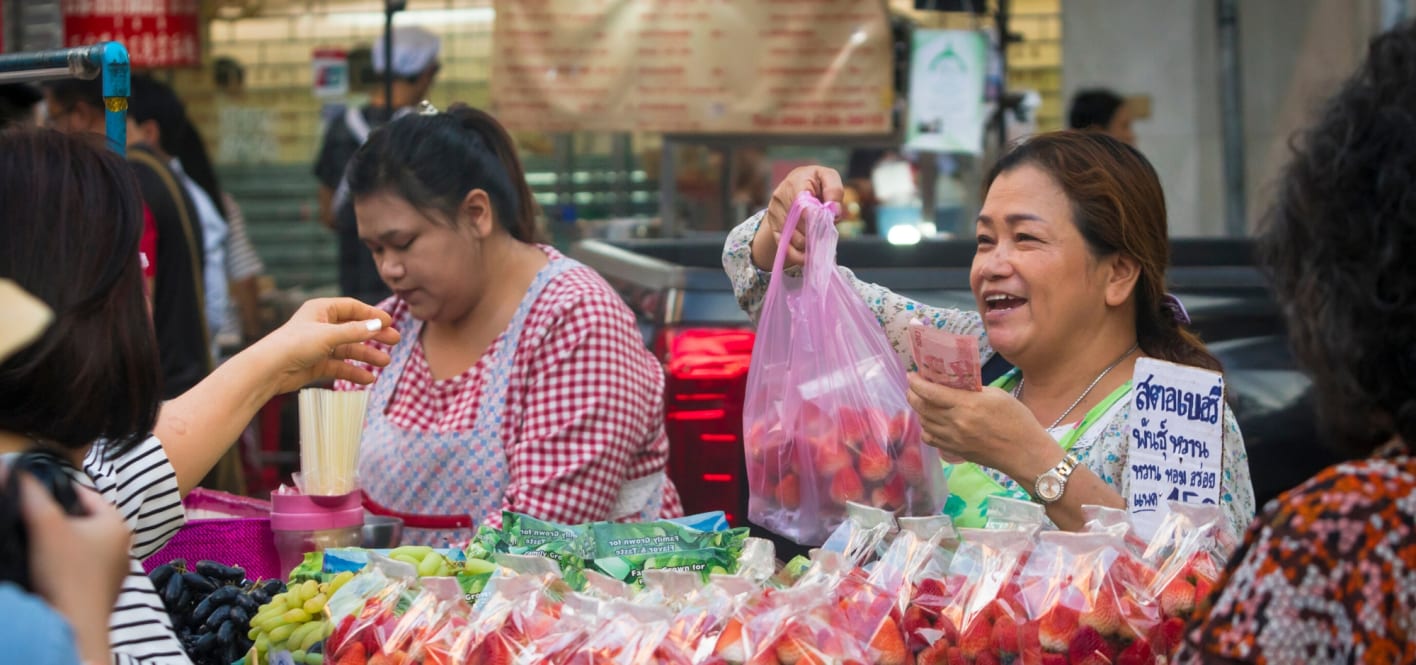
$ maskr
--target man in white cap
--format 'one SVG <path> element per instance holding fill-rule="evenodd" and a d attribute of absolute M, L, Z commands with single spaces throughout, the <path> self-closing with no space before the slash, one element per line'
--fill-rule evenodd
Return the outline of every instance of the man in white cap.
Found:
<path fill-rule="evenodd" d="M 439 70 L 440 37 L 416 25 L 394 28 L 391 67 L 382 37 L 376 40 L 372 49 L 372 62 L 375 73 L 383 79 L 392 78 L 392 116 L 382 79 L 371 95 L 369 104 L 360 108 L 351 107 L 331 122 L 326 132 L 314 170 L 319 182 L 320 221 L 337 233 L 339 240 L 339 283 L 342 294 L 374 304 L 392 295 L 380 277 L 369 251 L 358 238 L 355 216 L 344 179 L 345 166 L 374 128 L 412 112 L 413 108 L 425 98 Z"/>

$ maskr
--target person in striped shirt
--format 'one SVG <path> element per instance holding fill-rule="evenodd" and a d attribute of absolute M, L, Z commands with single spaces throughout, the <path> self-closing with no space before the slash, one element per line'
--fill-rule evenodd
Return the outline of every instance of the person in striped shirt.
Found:
<path fill-rule="evenodd" d="M 92 491 L 80 491 L 74 497 L 87 514 L 79 516 L 66 515 L 60 503 L 44 489 L 34 463 L 26 463 L 0 474 L 0 488 L 7 500 L 19 504 L 20 511 L 8 511 L 0 521 L 0 534 L 13 535 L 13 528 L 22 522 L 26 542 L 6 542 L 0 546 L 0 617 L 0 644 L 5 644 L 6 658 L 35 665 L 69 665 L 78 661 L 99 662 L 109 658 L 107 620 L 129 568 L 128 553 L 131 535 L 120 513 Z M 5 313 L 8 325 L 0 327 L 0 362 L 30 343 L 44 331 L 53 315 L 45 305 L 7 280 L 0 280 L 0 311 Z"/>
<path fill-rule="evenodd" d="M 132 533 L 129 566 L 108 621 L 108 643 L 114 663 L 159 665 L 188 663 L 157 594 L 142 569 L 140 560 L 160 548 L 185 522 L 180 498 L 211 470 L 262 405 L 273 396 L 326 378 L 370 384 L 373 374 L 348 359 L 376 367 L 388 364 L 388 354 L 362 343 L 371 339 L 392 345 L 400 339 L 387 314 L 349 298 L 307 302 L 289 322 L 227 362 L 196 386 L 166 403 L 160 403 L 161 373 L 138 254 L 143 218 L 137 185 L 123 158 L 104 149 L 101 137 L 38 130 L 0 134 L 0 209 L 6 210 L 6 223 L 0 226 L 0 278 L 12 280 L 52 309 L 53 320 L 41 335 L 0 364 L 0 459 L 36 448 L 51 450 L 74 463 L 68 474 L 76 484 L 95 491 L 116 508 Z M 8 500 L 0 508 L 12 515 L 18 507 Z"/>

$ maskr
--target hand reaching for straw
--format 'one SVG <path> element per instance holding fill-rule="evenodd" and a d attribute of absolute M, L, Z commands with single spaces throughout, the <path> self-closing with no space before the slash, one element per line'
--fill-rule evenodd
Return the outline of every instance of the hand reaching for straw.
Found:
<path fill-rule="evenodd" d="M 305 303 L 288 322 L 257 343 L 266 351 L 283 359 L 282 368 L 274 378 L 279 392 L 291 392 L 315 381 L 327 379 L 344 380 L 362 384 L 372 383 L 374 377 L 370 372 L 346 361 L 350 360 L 381 367 L 390 361 L 388 354 L 364 344 L 367 340 L 374 339 L 389 345 L 397 344 L 400 337 L 387 313 L 356 300 L 347 298 L 314 299 Z"/>
<path fill-rule="evenodd" d="M 374 378 L 369 371 L 346 361 L 353 360 L 375 366 L 386 366 L 390 360 L 388 354 L 363 344 L 371 338 L 388 345 L 396 345 L 400 338 L 388 314 L 351 298 L 313 300 L 304 304 L 286 324 L 222 364 L 200 384 L 163 405 L 155 431 L 176 472 L 181 492 L 186 493 L 205 477 L 262 406 L 276 394 L 295 391 L 316 380 L 343 379 L 368 385 Z"/>

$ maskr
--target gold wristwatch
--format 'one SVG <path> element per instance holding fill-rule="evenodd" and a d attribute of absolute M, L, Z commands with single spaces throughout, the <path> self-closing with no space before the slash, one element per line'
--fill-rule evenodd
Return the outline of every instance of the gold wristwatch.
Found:
<path fill-rule="evenodd" d="M 1065 492 L 1068 479 L 1077 466 L 1077 460 L 1068 452 L 1056 466 L 1041 475 L 1036 479 L 1033 490 L 1033 496 L 1035 500 L 1043 504 L 1051 504 L 1061 499 Z"/>

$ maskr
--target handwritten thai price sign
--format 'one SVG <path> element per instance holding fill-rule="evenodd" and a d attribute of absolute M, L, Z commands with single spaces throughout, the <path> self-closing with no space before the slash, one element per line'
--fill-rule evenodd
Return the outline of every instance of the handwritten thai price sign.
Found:
<path fill-rule="evenodd" d="M 1132 404 L 1128 426 L 1130 431 L 1128 460 L 1125 474 L 1128 481 L 1126 503 L 1141 536 L 1149 539 L 1169 510 L 1169 501 L 1191 504 L 1216 504 L 1219 498 L 1222 457 L 1224 391 L 1224 376 L 1210 371 L 1147 358 L 1137 360 L 1133 381 Z"/>

